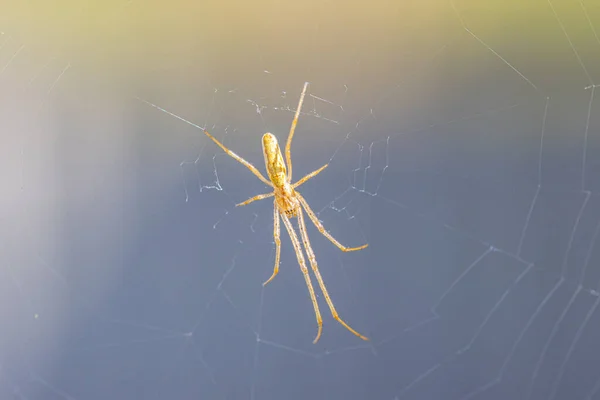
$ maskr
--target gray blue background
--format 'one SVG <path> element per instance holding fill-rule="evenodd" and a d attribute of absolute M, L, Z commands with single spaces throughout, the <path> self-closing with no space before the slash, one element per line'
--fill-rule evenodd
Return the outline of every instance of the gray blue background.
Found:
<path fill-rule="evenodd" d="M 188 2 L 25 2 L 5 0 L 0 8 L 0 399 L 56 400 L 187 399 L 532 399 L 600 400 L 600 234 L 600 117 L 600 2 L 590 0 L 367 2 L 318 1 Z M 268 130 L 284 142 L 305 80 L 310 83 L 292 149 L 295 179 L 329 162 L 328 168 L 300 189 L 328 230 L 348 247 L 369 243 L 368 250 L 343 254 L 311 226 L 307 227 L 326 284 L 343 319 L 372 340 L 364 343 L 334 321 L 317 289 L 325 326 L 320 342 L 311 344 L 317 330 L 313 310 L 287 234 L 283 230 L 281 273 L 266 287 L 261 286 L 273 269 L 272 203 L 269 199 L 236 209 L 235 204 L 267 190 L 259 180 L 215 146 L 198 127 L 206 127 L 226 145 L 264 171 L 259 137 Z"/>

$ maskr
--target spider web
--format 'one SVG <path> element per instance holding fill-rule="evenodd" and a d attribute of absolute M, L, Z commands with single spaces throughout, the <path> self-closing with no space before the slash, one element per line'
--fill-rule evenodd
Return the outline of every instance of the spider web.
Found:
<path fill-rule="evenodd" d="M 596 341 L 600 328 L 600 247 L 599 156 L 600 6 L 590 1 L 479 2 L 441 1 L 416 3 L 378 2 L 366 7 L 343 2 L 272 2 L 150 5 L 134 2 L 90 3 L 74 8 L 65 2 L 48 8 L 17 3 L 4 7 L 0 23 L 0 72 L 2 180 L 0 399 L 342 399 L 600 399 L 600 356 Z M 257 178 L 214 145 L 199 129 L 205 128 L 235 152 L 264 171 L 260 136 L 271 131 L 284 144 L 304 81 L 310 82 L 292 148 L 294 180 L 328 162 L 330 166 L 299 189 L 330 233 L 346 246 L 370 245 L 361 252 L 342 253 L 308 223 L 308 233 L 327 287 L 342 318 L 372 341 L 364 343 L 334 321 L 320 295 L 324 334 L 316 346 L 314 312 L 287 233 L 283 228 L 280 275 L 263 287 L 274 265 L 271 199 L 236 208 L 235 204 L 268 190 Z"/>

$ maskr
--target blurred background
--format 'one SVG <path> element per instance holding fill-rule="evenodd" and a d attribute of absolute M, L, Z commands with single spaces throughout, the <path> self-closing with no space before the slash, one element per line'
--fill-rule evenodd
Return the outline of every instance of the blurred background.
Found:
<path fill-rule="evenodd" d="M 148 2 L 112 0 L 98 2 L 2 0 L 0 20 L 0 399 L 37 400 L 164 399 L 461 399 L 600 400 L 600 238 L 600 2 L 579 0 L 488 1 L 458 0 L 344 2 L 340 1 L 258 1 Z M 204 127 L 234 151 L 264 171 L 260 136 L 269 131 L 285 142 L 304 82 L 310 82 L 292 148 L 294 181 L 328 162 L 330 167 L 299 189 L 330 233 L 346 246 L 370 245 L 360 252 L 342 253 L 309 224 L 308 231 L 325 283 L 342 318 L 372 340 L 363 342 L 335 322 L 317 288 L 324 324 L 321 341 L 311 344 L 317 332 L 313 308 L 288 235 L 283 229 L 281 272 L 268 286 L 261 286 L 273 271 L 274 253 L 272 199 L 237 208 L 235 204 L 269 190 L 251 172 L 225 154 L 201 132 Z"/>

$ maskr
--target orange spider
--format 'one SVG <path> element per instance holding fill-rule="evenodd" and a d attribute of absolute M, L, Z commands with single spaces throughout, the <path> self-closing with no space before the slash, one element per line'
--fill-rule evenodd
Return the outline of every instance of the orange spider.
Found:
<path fill-rule="evenodd" d="M 345 252 L 360 250 L 366 248 L 368 244 L 357 247 L 348 248 L 339 243 L 323 226 L 304 198 L 295 189 L 325 169 L 328 164 L 308 174 L 295 183 L 291 184 L 292 174 L 292 166 L 290 149 L 292 140 L 308 85 L 306 81 L 299 102 L 290 130 L 285 149 L 286 162 L 284 162 L 276 137 L 270 133 L 266 133 L 261 137 L 266 169 L 270 180 L 266 179 L 254 166 L 227 148 L 208 132 L 204 129 L 204 133 L 230 156 L 245 166 L 265 184 L 273 188 L 273 192 L 257 195 L 235 206 L 242 206 L 260 200 L 274 196 L 274 239 L 276 247 L 274 271 L 270 278 L 264 282 L 263 286 L 270 282 L 278 273 L 279 269 L 281 244 L 280 237 L 280 216 L 283 221 L 291 239 L 299 264 L 307 285 L 316 316 L 318 331 L 313 343 L 318 341 L 322 332 L 322 318 L 305 261 L 300 241 L 294 230 L 290 218 L 297 217 L 300 232 L 310 264 L 334 319 L 355 335 L 364 340 L 369 340 L 349 326 L 345 321 L 340 318 L 332 302 L 318 268 L 318 265 L 307 234 L 302 208 L 306 211 L 310 219 L 321 233 L 340 249 Z"/>

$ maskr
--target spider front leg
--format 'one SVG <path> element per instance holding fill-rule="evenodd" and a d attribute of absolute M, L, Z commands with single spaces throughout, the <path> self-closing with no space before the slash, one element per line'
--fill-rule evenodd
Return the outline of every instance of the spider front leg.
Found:
<path fill-rule="evenodd" d="M 368 247 L 368 243 L 357 247 L 347 247 L 343 245 L 339 242 L 328 232 L 326 230 L 310 207 L 307 202 L 300 194 L 296 192 L 296 195 L 313 223 L 317 228 L 321 234 L 322 234 L 341 250 L 344 252 L 348 252 L 361 250 Z"/>
<path fill-rule="evenodd" d="M 297 258 L 299 264 L 306 283 L 314 310 L 318 326 L 318 331 L 313 343 L 314 345 L 318 341 L 321 335 L 323 322 L 312 283 L 309 275 L 304 256 L 302 251 L 301 244 L 288 217 L 283 213 L 281 217 L 287 230 L 293 245 Z"/>
<path fill-rule="evenodd" d="M 306 229 L 306 227 L 302 211 L 298 211 L 298 218 L 299 222 L 298 224 L 305 250 L 306 250 L 311 267 L 320 287 L 333 318 L 352 333 L 363 340 L 368 341 L 369 339 L 365 336 L 361 334 L 347 324 L 339 315 L 334 306 L 319 270 L 316 258 L 312 249 Z"/>
<path fill-rule="evenodd" d="M 263 283 L 263 286 L 267 285 L 279 272 L 280 256 L 281 245 L 280 236 L 280 222 L 278 209 L 276 204 L 274 204 L 274 239 L 276 247 L 275 254 L 275 261 L 274 270 L 272 276 L 268 280 Z"/>

